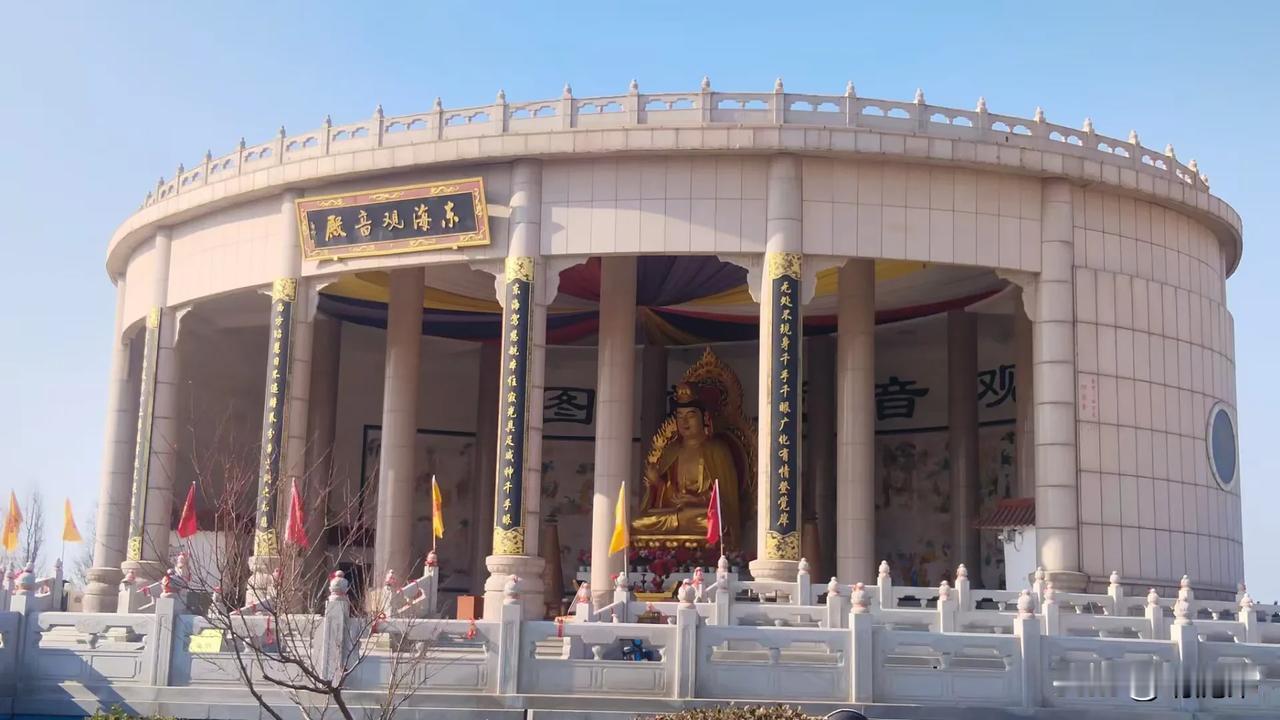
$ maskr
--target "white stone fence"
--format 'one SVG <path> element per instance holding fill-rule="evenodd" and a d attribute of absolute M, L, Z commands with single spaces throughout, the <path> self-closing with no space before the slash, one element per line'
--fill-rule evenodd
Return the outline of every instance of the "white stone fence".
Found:
<path fill-rule="evenodd" d="M 989 112 L 983 98 L 970 110 L 929 105 L 919 89 L 912 102 L 859 98 L 850 82 L 842 95 L 786 93 L 780 78 L 771 92 L 718 92 L 705 77 L 698 91 L 678 93 L 642 93 L 634 80 L 625 95 L 576 98 L 567 84 L 558 99 L 509 103 L 501 90 L 493 104 L 446 110 L 438 97 L 430 111 L 387 118 L 380 105 L 369 119 L 335 126 L 327 116 L 319 129 L 289 136 L 282 126 L 274 139 L 248 146 L 242 138 L 235 151 L 215 158 L 210 152 L 191 170 L 180 164 L 173 178 L 160 180 L 142 203 L 145 208 L 191 189 L 265 167 L 316 157 L 444 140 L 576 129 L 603 130 L 642 126 L 673 128 L 700 126 L 793 126 L 803 128 L 863 128 L 906 135 L 997 143 L 1008 147 L 1053 151 L 1160 176 L 1204 192 L 1209 188 L 1194 159 L 1183 165 L 1169 145 L 1162 152 L 1142 146 L 1135 131 L 1125 140 L 1097 134 L 1090 118 L 1078 129 L 1048 122 L 1039 107 L 1030 119 Z"/>
<path fill-rule="evenodd" d="M 956 587 L 894 588 L 884 567 L 877 585 L 812 584 L 803 571 L 794 583 L 713 582 L 700 593 L 693 583 L 683 584 L 669 610 L 634 603 L 620 587 L 615 602 L 597 612 L 577 602 L 574 617 L 553 621 L 523 621 L 518 579 L 507 583 L 499 616 L 476 621 L 431 619 L 418 609 L 371 625 L 354 616 L 344 579 L 335 578 L 324 614 L 291 616 L 289 622 L 317 667 L 330 674 L 350 658 L 354 642 L 368 645 L 346 682 L 353 694 L 384 690 L 410 649 L 427 650 L 413 655 L 416 692 L 436 695 L 432 702 L 475 703 L 488 696 L 510 708 L 536 696 L 619 698 L 800 701 L 819 704 L 868 703 L 1198 712 L 1280 712 L 1280 623 L 1269 622 L 1277 608 L 1257 605 L 1244 593 L 1236 607 L 1198 602 L 1188 582 L 1180 590 L 1169 617 L 1160 597 L 1126 597 L 1116 576 L 1107 595 L 1057 593 L 1048 583 L 1005 596 L 1006 608 L 978 609 L 976 598 L 992 594 L 970 590 L 963 568 L 957 570 Z M 9 612 L 0 613 L 0 678 L 17 714 L 70 714 L 78 698 L 114 697 L 142 712 L 168 697 L 216 697 L 218 706 L 254 706 L 237 672 L 233 635 L 262 637 L 271 632 L 271 615 L 243 614 L 239 633 L 223 633 L 198 616 L 185 614 L 173 582 L 163 589 L 151 613 L 89 614 L 58 612 L 26 582 L 16 589 Z M 780 602 L 743 602 L 733 596 L 746 589 L 778 593 Z M 627 622 L 655 610 L 663 614 L 656 623 Z M 1218 620 L 1198 617 L 1216 611 Z"/>

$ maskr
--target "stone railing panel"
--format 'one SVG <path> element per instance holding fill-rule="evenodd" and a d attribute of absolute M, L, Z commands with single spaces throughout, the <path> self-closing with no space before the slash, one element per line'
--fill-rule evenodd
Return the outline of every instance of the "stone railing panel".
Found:
<path fill-rule="evenodd" d="M 1041 702 L 1048 707 L 1090 707 L 1123 706 L 1131 709 L 1140 700 L 1145 708 L 1174 708 L 1182 705 L 1173 688 L 1179 664 L 1178 646 L 1170 641 L 1060 637 L 1041 637 L 1042 688 Z"/>
<path fill-rule="evenodd" d="M 0 610 L 0 678 L 15 678 L 20 626 L 22 617 L 19 613 L 6 610 Z M 0 688 L 4 688 L 5 682 L 0 680 Z"/>
<path fill-rule="evenodd" d="M 1017 639 L 1013 637 L 973 634 L 941 634 L 873 628 L 875 680 L 875 698 L 876 702 L 933 703 L 949 701 L 962 705 L 1015 706 L 1021 705 L 1021 656 Z"/>
<path fill-rule="evenodd" d="M 1272 713 L 1280 713 L 1280 655 L 1273 648 L 1254 644 L 1209 642 L 1200 644 L 1198 649 L 1199 671 L 1198 676 L 1210 681 L 1200 702 L 1202 708 L 1218 711 L 1227 709 L 1268 710 Z"/>
<path fill-rule="evenodd" d="M 474 622 L 453 620 L 399 619 L 379 623 L 377 638 L 362 640 L 374 644 L 351 676 L 352 687 L 363 689 L 379 689 L 387 686 L 395 678 L 401 687 L 413 689 L 418 692 L 463 693 L 496 692 L 499 660 L 499 623 L 491 621 Z"/>
<path fill-rule="evenodd" d="M 646 624 L 525 622 L 522 629 L 519 688 L 522 693 L 607 696 L 612 695 L 671 697 L 676 693 L 676 661 L 677 629 L 672 625 L 650 625 Z M 638 661 L 623 659 L 622 643 L 639 639 L 643 650 L 652 651 L 657 659 Z"/>
<path fill-rule="evenodd" d="M 23 683 L 75 682 L 88 686 L 103 686 L 117 684 L 143 684 L 149 680 L 152 659 L 148 647 L 154 633 L 155 619 L 153 615 L 117 614 L 86 615 L 77 613 L 41 612 L 26 627 L 25 647 L 20 649 L 19 681 Z"/>
<path fill-rule="evenodd" d="M 699 628 L 695 677 L 696 696 L 700 698 L 811 701 L 843 701 L 849 698 L 850 689 L 851 635 L 849 631 L 801 628 L 775 628 L 767 629 L 735 626 L 705 626 Z"/>

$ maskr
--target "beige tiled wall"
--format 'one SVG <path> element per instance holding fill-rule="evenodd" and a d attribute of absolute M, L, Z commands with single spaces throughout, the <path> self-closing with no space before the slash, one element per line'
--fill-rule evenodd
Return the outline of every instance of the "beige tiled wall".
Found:
<path fill-rule="evenodd" d="M 681 156 L 655 159 L 606 159 L 548 163 L 544 166 L 541 251 L 545 254 L 672 253 L 729 253 L 764 252 L 767 158 Z"/>
<path fill-rule="evenodd" d="M 154 293 L 156 266 L 156 254 L 155 239 L 150 239 L 140 245 L 130 258 L 127 264 L 125 294 L 123 301 L 124 307 L 122 311 L 121 326 L 122 332 L 127 332 L 132 325 L 145 317 L 154 303 Z"/>
<path fill-rule="evenodd" d="M 1078 411 L 1082 569 L 1103 585 L 1110 570 L 1119 570 L 1126 581 L 1167 587 L 1185 572 L 1197 587 L 1231 592 L 1242 577 L 1239 480 L 1224 491 L 1210 473 L 1205 439 L 1209 410 L 1219 399 L 1234 408 L 1235 398 L 1232 318 L 1225 308 L 1224 260 L 1217 240 L 1208 229 L 1181 214 L 1140 200 L 1078 189 L 1073 197 L 1078 370 L 1081 402 Z"/>
<path fill-rule="evenodd" d="M 809 254 L 879 257 L 1039 271 L 1041 259 L 1041 185 L 1038 180 L 1017 176 L 898 163 L 884 163 L 816 158 L 804 158 L 804 251 Z"/>
<path fill-rule="evenodd" d="M 269 283 L 274 280 L 280 254 L 279 244 L 293 239 L 285 237 L 280 198 L 272 197 L 232 207 L 177 226 L 173 229 L 168 294 L 169 305 L 175 305 L 223 292 Z"/>
<path fill-rule="evenodd" d="M 898 258 L 1038 271 L 1040 266 L 1040 182 L 1024 177 L 902 164 L 807 158 L 803 162 L 804 251 L 808 254 Z M 764 251 L 767 160 L 763 158 L 682 156 L 662 159 L 605 159 L 547 163 L 544 169 L 542 251 L 548 254 L 587 254 L 649 252 L 726 254 Z"/>

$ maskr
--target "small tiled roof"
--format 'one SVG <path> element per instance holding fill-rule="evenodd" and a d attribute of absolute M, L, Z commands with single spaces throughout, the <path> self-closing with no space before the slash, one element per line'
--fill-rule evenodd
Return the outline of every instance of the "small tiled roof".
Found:
<path fill-rule="evenodd" d="M 1035 498 L 1014 498 L 1001 500 L 991 509 L 980 517 L 974 524 L 975 528 L 986 529 L 1013 528 L 1031 526 L 1035 526 Z"/>

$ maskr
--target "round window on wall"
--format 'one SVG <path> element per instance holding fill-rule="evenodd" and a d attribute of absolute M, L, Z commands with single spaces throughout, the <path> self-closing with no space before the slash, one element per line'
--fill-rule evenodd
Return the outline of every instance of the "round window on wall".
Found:
<path fill-rule="evenodd" d="M 1238 469 L 1238 447 L 1235 421 L 1228 406 L 1220 402 L 1213 406 L 1209 414 L 1207 433 L 1207 447 L 1210 468 L 1218 483 L 1225 488 L 1231 487 L 1236 477 Z"/>

